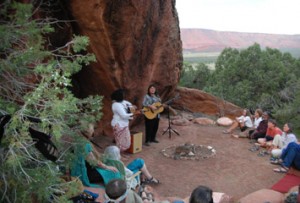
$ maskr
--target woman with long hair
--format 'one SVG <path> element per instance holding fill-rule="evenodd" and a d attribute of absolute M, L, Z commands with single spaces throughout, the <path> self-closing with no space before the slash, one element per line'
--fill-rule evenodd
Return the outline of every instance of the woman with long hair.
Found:
<path fill-rule="evenodd" d="M 277 163 L 281 155 L 283 150 L 287 147 L 289 143 L 298 141 L 296 136 L 293 132 L 293 128 L 291 124 L 289 123 L 285 123 L 283 127 L 283 133 L 282 135 L 276 134 L 272 142 L 271 148 L 271 152 L 272 156 L 271 163 Z"/>
<path fill-rule="evenodd" d="M 145 116 L 145 131 L 146 135 L 145 144 L 146 146 L 150 146 L 150 142 L 156 143 L 160 142 L 156 139 L 156 135 L 158 130 L 160 118 L 160 114 L 158 113 L 154 118 L 150 119 Z M 144 97 L 143 103 L 143 107 L 145 107 L 149 109 L 153 112 L 157 111 L 160 106 L 156 105 L 157 104 L 161 102 L 161 100 L 157 93 L 156 87 L 152 84 L 148 87 L 147 92 L 147 93 Z"/>

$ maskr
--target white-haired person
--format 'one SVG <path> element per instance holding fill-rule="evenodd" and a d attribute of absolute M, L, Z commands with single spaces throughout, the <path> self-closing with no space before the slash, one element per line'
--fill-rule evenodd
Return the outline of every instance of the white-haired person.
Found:
<path fill-rule="evenodd" d="M 121 160 L 120 149 L 116 146 L 108 146 L 104 151 L 104 156 L 105 158 L 119 161 L 123 163 L 125 169 L 126 177 L 131 177 L 131 176 L 139 171 L 143 172 L 142 173 L 143 179 L 142 177 L 143 182 L 150 184 L 158 184 L 160 183 L 158 179 L 154 178 L 149 171 L 146 165 L 144 160 L 140 158 L 137 158 L 135 159 L 126 166 L 124 164 Z M 135 188 L 137 186 L 137 182 L 136 181 L 132 181 L 131 184 L 131 188 Z"/>
<path fill-rule="evenodd" d="M 113 179 L 115 180 L 111 180 L 107 185 L 105 189 L 105 196 L 104 194 L 105 199 L 105 203 L 143 203 L 143 201 L 141 197 L 135 192 L 129 188 L 128 188 L 126 183 L 124 180 L 120 179 Z"/>
<path fill-rule="evenodd" d="M 296 136 L 293 132 L 293 128 L 291 124 L 289 123 L 285 123 L 283 127 L 283 133 L 281 136 L 277 134 L 274 138 L 272 144 L 271 149 L 272 147 L 271 154 L 272 156 L 270 161 L 275 164 L 279 162 L 279 159 L 281 155 L 283 150 L 287 147 L 289 143 L 298 141 Z"/>

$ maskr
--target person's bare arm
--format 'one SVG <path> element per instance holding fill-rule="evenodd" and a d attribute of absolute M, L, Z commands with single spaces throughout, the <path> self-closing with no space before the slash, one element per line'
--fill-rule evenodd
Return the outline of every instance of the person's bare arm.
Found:
<path fill-rule="evenodd" d="M 88 158 L 86 158 L 88 162 L 93 163 L 95 164 L 92 164 L 98 166 L 98 167 L 103 169 L 108 170 L 115 172 L 118 172 L 118 169 L 112 166 L 109 166 L 105 164 L 100 160 L 97 160 L 93 153 L 91 152 L 90 152 L 87 157 Z"/>

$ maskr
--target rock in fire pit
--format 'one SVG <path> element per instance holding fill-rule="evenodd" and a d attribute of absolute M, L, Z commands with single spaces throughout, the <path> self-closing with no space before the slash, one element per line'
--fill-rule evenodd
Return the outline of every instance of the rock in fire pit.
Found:
<path fill-rule="evenodd" d="M 179 146 L 174 145 L 166 148 L 161 151 L 163 155 L 167 157 L 168 158 L 172 158 L 176 160 L 199 160 L 208 158 L 212 157 L 216 155 L 216 150 L 212 147 L 210 146 L 196 145 L 188 143 L 184 143 L 186 144 L 178 145 Z"/>

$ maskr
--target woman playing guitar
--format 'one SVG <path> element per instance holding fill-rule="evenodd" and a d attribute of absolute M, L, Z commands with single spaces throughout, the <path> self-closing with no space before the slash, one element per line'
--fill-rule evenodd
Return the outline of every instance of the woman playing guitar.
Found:
<path fill-rule="evenodd" d="M 156 139 L 156 134 L 159 126 L 160 114 L 158 113 L 155 117 L 150 119 L 145 116 L 145 131 L 146 135 L 145 144 L 146 146 L 150 146 L 150 142 L 156 143 L 160 142 Z M 143 107 L 148 109 L 153 112 L 157 112 L 161 107 L 156 105 L 156 104 L 161 102 L 161 100 L 156 91 L 156 87 L 154 85 L 150 85 L 148 88 L 147 93 L 144 97 L 143 103 Z"/>

